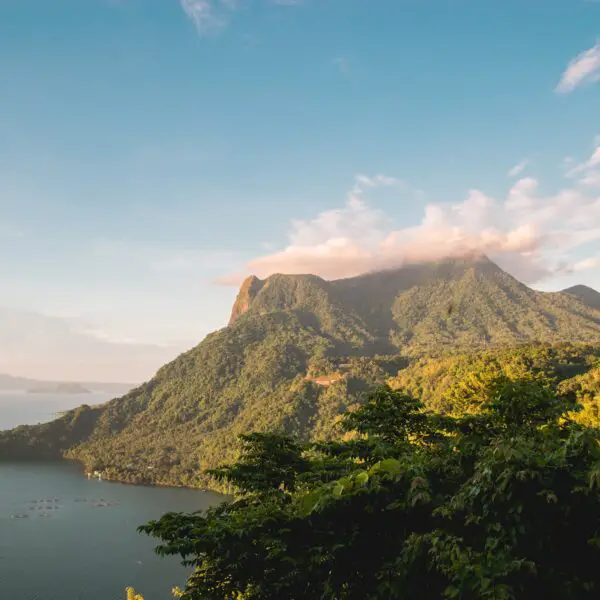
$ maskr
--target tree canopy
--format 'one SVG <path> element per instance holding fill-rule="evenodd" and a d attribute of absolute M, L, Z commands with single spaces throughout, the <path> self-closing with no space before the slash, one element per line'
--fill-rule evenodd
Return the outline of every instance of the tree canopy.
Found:
<path fill-rule="evenodd" d="M 364 405 L 345 414 L 339 425 L 342 434 L 334 441 L 306 444 L 284 435 L 261 433 L 242 436 L 242 452 L 238 462 L 212 471 L 213 476 L 236 487 L 236 499 L 196 514 L 169 513 L 139 529 L 161 540 L 158 553 L 179 556 L 194 570 L 181 597 L 185 600 L 323 599 L 327 600 L 525 598 L 581 599 L 599 597 L 600 587 L 600 429 L 576 421 L 581 406 L 573 389 L 563 389 L 550 377 L 526 371 L 512 378 L 501 372 L 487 379 L 471 409 L 458 416 L 433 412 L 411 394 L 385 386 L 376 390 Z"/>

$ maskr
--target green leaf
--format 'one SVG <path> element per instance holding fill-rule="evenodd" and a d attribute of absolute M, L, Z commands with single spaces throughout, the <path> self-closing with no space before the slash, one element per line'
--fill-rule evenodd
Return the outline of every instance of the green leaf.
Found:
<path fill-rule="evenodd" d="M 397 475 L 402 472 L 402 464 L 396 459 L 391 458 L 380 462 L 379 465 L 379 470 L 386 473 Z"/>
<path fill-rule="evenodd" d="M 358 486 L 364 487 L 367 484 L 369 480 L 369 476 L 368 472 L 364 471 L 362 471 L 356 475 L 355 480 Z"/>

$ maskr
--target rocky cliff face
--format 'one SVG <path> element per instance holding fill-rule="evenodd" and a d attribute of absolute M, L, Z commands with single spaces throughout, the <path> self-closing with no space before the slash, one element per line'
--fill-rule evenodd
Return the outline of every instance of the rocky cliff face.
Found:
<path fill-rule="evenodd" d="M 245 279 L 241 286 L 234 304 L 229 322 L 229 325 L 231 325 L 250 308 L 252 302 L 263 286 L 265 282 L 253 275 Z"/>

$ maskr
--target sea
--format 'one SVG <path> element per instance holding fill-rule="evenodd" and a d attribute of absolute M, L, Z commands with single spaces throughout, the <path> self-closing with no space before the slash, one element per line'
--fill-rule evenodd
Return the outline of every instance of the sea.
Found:
<path fill-rule="evenodd" d="M 159 541 L 136 531 L 137 527 L 168 512 L 193 512 L 219 503 L 225 498 L 218 494 L 187 489 L 137 486 L 86 478 L 77 464 L 64 461 L 51 463 L 0 462 L 0 598 L 14 600 L 125 600 L 125 587 L 132 586 L 148 600 L 170 600 L 173 586 L 183 586 L 190 570 L 181 566 L 179 557 L 160 557 L 153 551 Z M 54 414 L 84 404 L 94 404 L 109 399 L 106 394 L 65 395 L 49 394 L 0 393 L 0 430 L 23 424 L 33 424 L 51 420 Z"/>

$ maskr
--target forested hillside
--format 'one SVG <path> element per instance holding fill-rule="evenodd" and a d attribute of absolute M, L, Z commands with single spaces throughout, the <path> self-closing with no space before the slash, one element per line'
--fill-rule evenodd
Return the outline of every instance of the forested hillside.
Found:
<path fill-rule="evenodd" d="M 363 403 L 366 392 L 388 381 L 394 385 L 423 386 L 425 403 L 438 403 L 442 410 L 453 410 L 451 401 L 438 396 L 448 380 L 459 376 L 471 358 L 460 358 L 465 351 L 498 352 L 507 347 L 536 340 L 545 344 L 562 340 L 600 343 L 600 313 L 587 300 L 568 293 L 537 293 L 508 275 L 484 257 L 419 265 L 332 282 L 311 275 L 297 276 L 274 275 L 263 281 L 251 278 L 242 286 L 228 326 L 208 336 L 202 343 L 161 368 L 153 379 L 100 409 L 80 408 L 47 425 L 21 428 L 0 434 L 0 457 L 56 457 L 63 454 L 83 461 L 88 468 L 103 469 L 106 476 L 128 481 L 183 485 L 211 484 L 201 472 L 236 457 L 236 435 L 249 431 L 277 430 L 297 436 L 300 440 L 333 438 L 336 420 L 349 408 Z M 566 361 L 566 374 L 583 376 L 595 357 L 594 347 L 565 346 L 551 361 Z M 434 388 L 429 372 L 442 383 Z M 459 354 L 452 358 L 445 357 L 449 352 Z"/>

